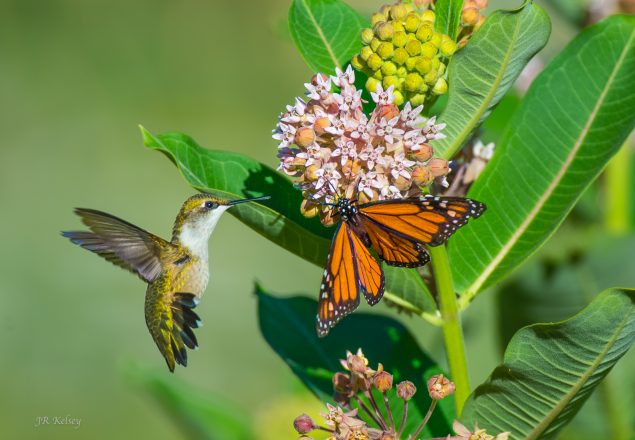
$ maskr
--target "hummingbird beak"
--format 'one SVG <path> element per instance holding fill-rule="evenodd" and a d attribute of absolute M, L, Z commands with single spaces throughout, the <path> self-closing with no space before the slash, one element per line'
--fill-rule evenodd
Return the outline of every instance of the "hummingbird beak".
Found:
<path fill-rule="evenodd" d="M 234 200 L 228 202 L 226 206 L 232 206 L 243 203 L 257 201 L 266 200 L 270 199 L 270 196 L 262 196 L 260 197 L 250 198 Z"/>

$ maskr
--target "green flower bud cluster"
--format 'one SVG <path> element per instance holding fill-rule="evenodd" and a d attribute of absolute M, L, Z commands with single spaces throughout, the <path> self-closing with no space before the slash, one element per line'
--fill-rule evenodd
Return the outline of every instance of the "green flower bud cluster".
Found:
<path fill-rule="evenodd" d="M 363 29 L 361 33 L 363 48 L 352 60 L 352 66 L 368 75 L 366 87 L 369 92 L 375 92 L 379 83 L 385 89 L 394 85 L 395 104 L 402 105 L 407 99 L 414 106 L 420 105 L 431 95 L 441 95 L 447 92 L 448 87 L 445 77 L 447 59 L 453 55 L 457 48 L 456 42 L 447 35 L 435 31 L 434 24 L 436 16 L 432 9 L 419 10 L 409 3 L 398 3 L 391 5 L 386 5 L 371 17 L 372 28 Z"/>

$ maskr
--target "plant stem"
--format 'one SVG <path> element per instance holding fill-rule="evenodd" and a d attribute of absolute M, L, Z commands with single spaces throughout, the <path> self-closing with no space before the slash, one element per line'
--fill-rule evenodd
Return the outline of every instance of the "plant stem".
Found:
<path fill-rule="evenodd" d="M 423 420 L 418 427 L 414 433 L 407 438 L 410 439 L 416 440 L 417 437 L 425 426 L 432 414 L 436 406 L 437 402 L 438 401 L 433 399 L 427 413 L 426 414 Z"/>
<path fill-rule="evenodd" d="M 451 379 L 456 384 L 455 402 L 457 417 L 461 414 L 463 406 L 470 393 L 469 379 L 468 375 L 464 340 L 457 303 L 448 256 L 445 245 L 429 248 L 432 259 L 432 268 L 436 284 L 441 315 L 444 322 L 442 326 Z"/>
<path fill-rule="evenodd" d="M 624 233 L 628 231 L 630 222 L 629 215 L 629 205 L 630 175 L 631 159 L 633 154 L 631 141 L 628 139 L 618 152 L 609 163 L 605 172 L 606 183 L 605 192 L 605 223 L 608 230 L 614 233 Z"/>
<path fill-rule="evenodd" d="M 397 434 L 397 439 L 400 439 L 406 424 L 407 417 L 408 411 L 408 400 L 404 401 L 404 406 L 401 423 L 400 424 L 399 430 Z"/>
<path fill-rule="evenodd" d="M 384 401 L 392 431 L 396 433 L 396 428 L 389 401 L 387 394 L 384 391 L 383 395 Z"/>

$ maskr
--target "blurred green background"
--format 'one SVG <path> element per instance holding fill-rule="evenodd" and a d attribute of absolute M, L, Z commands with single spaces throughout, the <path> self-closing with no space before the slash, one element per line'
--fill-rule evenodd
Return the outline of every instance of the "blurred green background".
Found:
<path fill-rule="evenodd" d="M 321 270 L 276 247 L 229 216 L 222 220 L 211 241 L 212 280 L 198 311 L 205 324 L 197 333 L 201 349 L 190 354 L 190 366 L 169 374 L 147 331 L 143 315 L 144 285 L 133 276 L 68 243 L 58 232 L 81 227 L 71 208 L 76 206 L 102 209 L 166 237 L 181 203 L 193 192 L 166 158 L 143 147 L 137 125 L 142 124 L 154 133 L 176 130 L 188 133 L 204 146 L 244 153 L 275 167 L 275 143 L 269 138 L 277 116 L 302 90 L 310 74 L 285 31 L 289 0 L 231 2 L 124 0 L 1 0 L 0 5 L 0 227 L 3 232 L 0 259 L 0 439 L 135 438 L 174 439 L 188 437 L 143 385 L 143 377 L 162 377 L 224 403 L 247 423 L 256 425 L 255 434 L 259 439 L 293 438 L 292 419 L 302 411 L 315 415 L 318 405 L 268 347 L 258 331 L 253 283 L 256 279 L 272 292 L 316 294 Z M 483 295 L 465 316 L 473 384 L 480 383 L 500 360 L 494 295 Z M 404 316 L 400 317 L 435 357 L 444 362 L 439 330 Z M 573 28 L 555 19 L 556 33 L 545 53 L 551 54 L 573 35 Z M 35 427 L 38 416 L 81 418 L 80 427 L 54 425 Z M 358 0 L 349 3 L 368 16 L 383 2 Z M 373 311 L 396 315 L 383 304 Z"/>

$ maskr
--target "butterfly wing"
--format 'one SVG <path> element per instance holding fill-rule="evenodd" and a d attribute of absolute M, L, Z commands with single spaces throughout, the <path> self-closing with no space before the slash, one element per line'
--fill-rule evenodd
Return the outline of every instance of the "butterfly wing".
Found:
<path fill-rule="evenodd" d="M 406 267 L 417 267 L 429 263 L 429 256 L 424 249 L 424 245 L 436 246 L 442 244 L 471 218 L 479 217 L 486 208 L 484 204 L 470 199 L 455 197 L 439 197 L 428 196 L 421 198 L 373 202 L 359 206 L 359 217 L 361 225 L 377 254 L 390 265 Z"/>
<path fill-rule="evenodd" d="M 317 329 L 318 336 L 325 336 L 335 324 L 358 307 L 360 301 L 359 296 L 361 291 L 368 302 L 372 305 L 377 303 L 383 294 L 384 288 L 384 278 L 383 273 L 378 263 L 372 256 L 361 240 L 350 228 L 346 222 L 341 222 L 336 229 L 323 275 L 318 304 Z"/>

